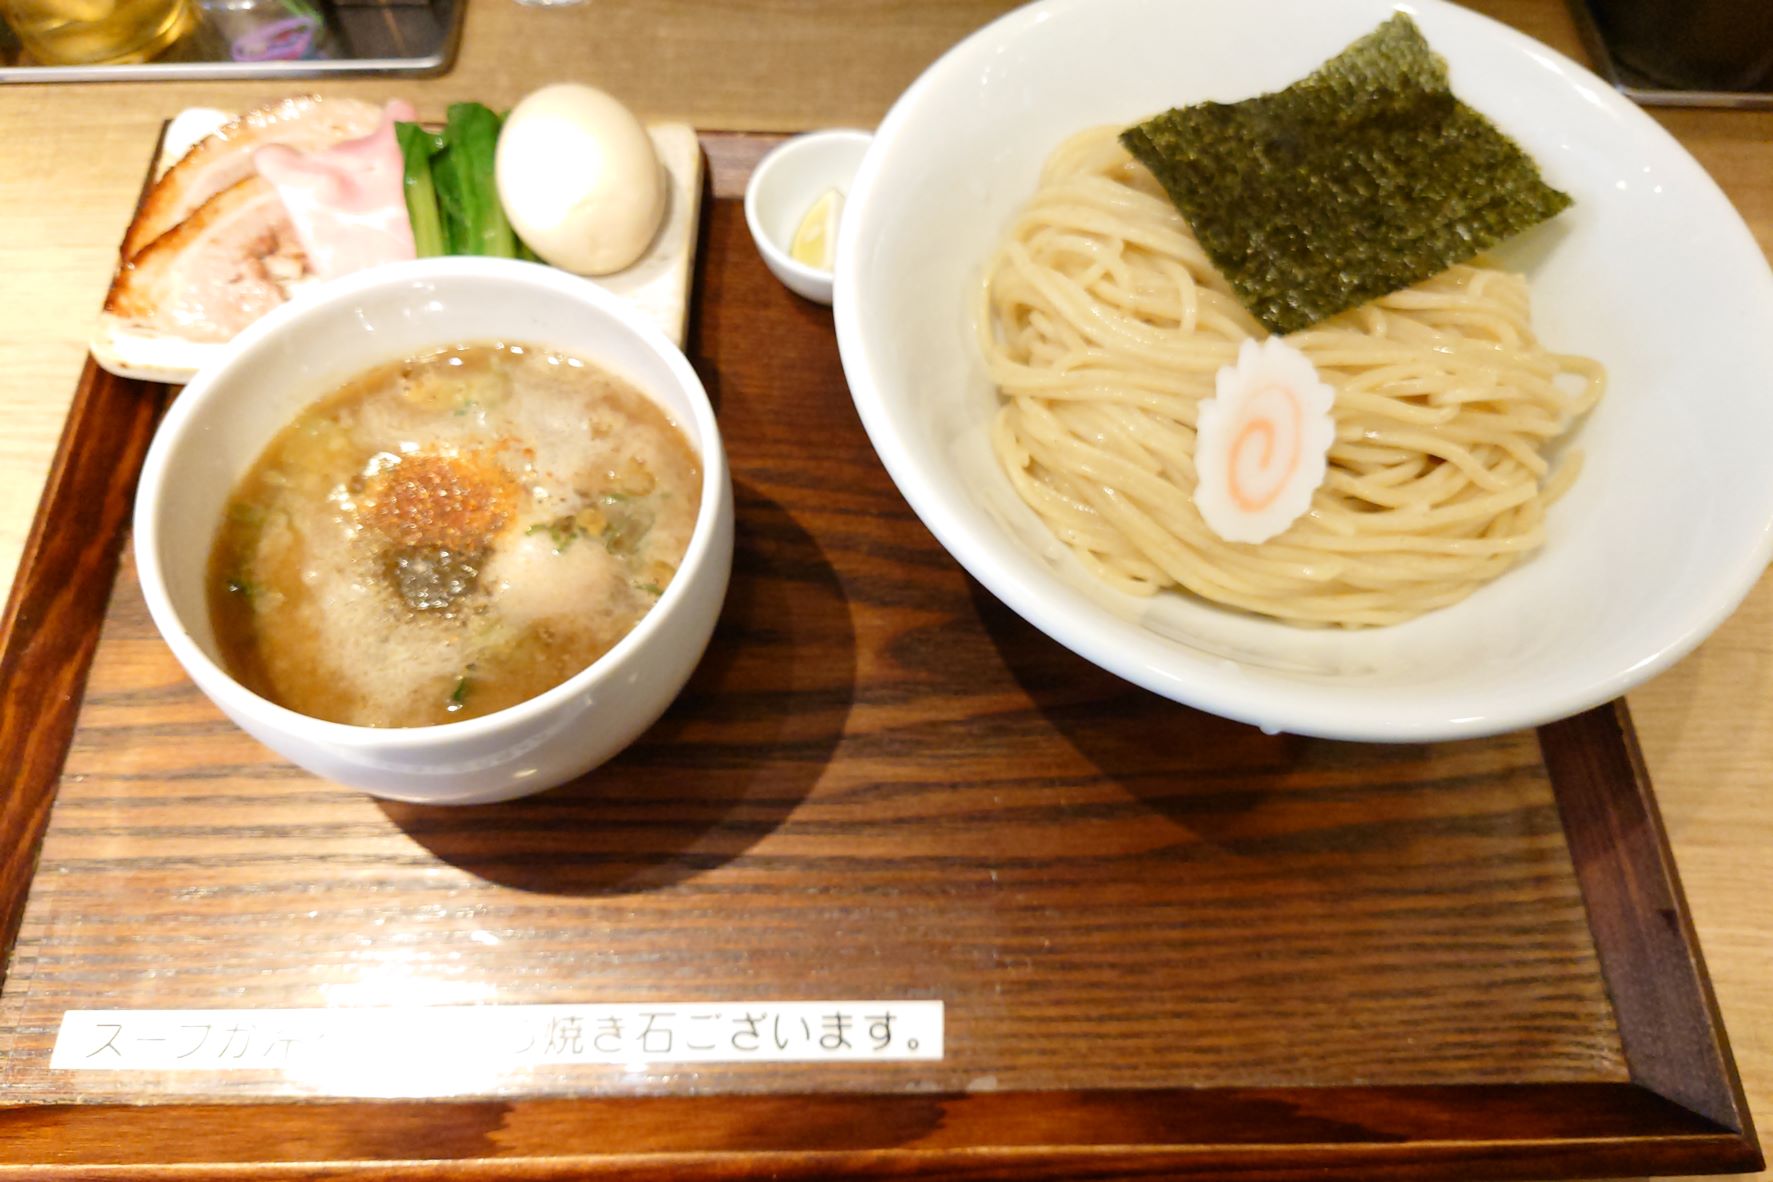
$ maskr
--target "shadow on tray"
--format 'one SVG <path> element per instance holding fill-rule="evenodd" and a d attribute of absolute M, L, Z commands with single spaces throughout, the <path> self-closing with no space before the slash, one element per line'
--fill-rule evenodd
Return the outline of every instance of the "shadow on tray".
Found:
<path fill-rule="evenodd" d="M 1169 701 L 1101 669 L 1040 633 L 974 581 L 971 590 L 977 615 L 1013 677 L 1049 723 L 1080 755 L 1146 805 L 1209 841 L 1234 840 L 1244 827 L 1240 819 L 1300 782 L 1339 747 L 1351 753 L 1359 748 L 1287 735 L 1275 735 Z"/>
<path fill-rule="evenodd" d="M 1124 793 L 1176 828 L 1174 858 L 1195 843 L 1263 868 L 1262 873 L 1312 880 L 1345 879 L 1358 864 L 1385 875 L 1438 864 L 1454 839 L 1470 841 L 1482 856 L 1543 841 L 1560 826 L 1535 741 L 1531 733 L 1453 744 L 1361 743 L 1272 734 L 1179 705 L 1114 677 L 1051 641 L 975 584 L 972 592 L 978 616 L 1012 675 L 1058 735 Z M 1547 844 L 1545 857 L 1563 858 Z"/>
<path fill-rule="evenodd" d="M 857 649 L 848 605 L 838 577 L 817 543 L 779 504 L 740 482 L 735 489 L 738 522 L 732 582 L 719 624 L 704 660 L 675 704 L 631 749 L 583 778 L 535 797 L 499 804 L 451 809 L 381 803 L 389 818 L 439 859 L 491 881 L 525 890 L 566 895 L 624 894 L 666 887 L 734 859 L 779 826 L 812 789 L 839 743 L 854 694 Z"/>

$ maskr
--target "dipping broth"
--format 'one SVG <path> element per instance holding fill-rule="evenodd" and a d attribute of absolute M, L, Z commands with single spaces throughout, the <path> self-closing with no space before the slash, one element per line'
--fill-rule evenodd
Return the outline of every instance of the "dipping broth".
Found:
<path fill-rule="evenodd" d="M 633 629 L 673 579 L 694 529 L 703 481 L 697 456 L 663 409 L 625 382 L 582 360 L 519 345 L 495 344 L 451 348 L 370 370 L 306 410 L 277 436 L 231 495 L 210 560 L 207 598 L 223 662 L 242 684 L 274 702 L 315 718 L 370 727 L 425 726 L 481 716 L 530 699 L 582 671 Z"/>

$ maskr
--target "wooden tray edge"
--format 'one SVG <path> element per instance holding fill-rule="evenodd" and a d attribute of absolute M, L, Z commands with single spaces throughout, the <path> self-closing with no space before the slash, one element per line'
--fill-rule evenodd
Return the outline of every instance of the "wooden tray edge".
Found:
<path fill-rule="evenodd" d="M 124 383 L 101 370 L 90 355 L 86 358 L 0 622 L 0 768 L 14 769 L 10 790 L 0 797 L 0 987 L 5 983 L 61 768 L 67 752 L 114 579 L 137 478 L 165 402 L 164 392 L 142 383 Z M 83 505 L 97 516 L 83 537 L 53 528 L 56 520 L 78 520 L 73 511 Z M 148 194 L 151 166 L 131 216 L 133 222 Z M 149 160 L 158 160 L 166 137 L 163 123 Z"/>
<path fill-rule="evenodd" d="M 51 1179 L 99 1167 L 110 1177 L 193 1177 L 222 1166 L 231 1176 L 432 1177 L 473 1180 L 659 1175 L 734 1178 L 892 1175 L 1063 1178 L 1160 1174 L 1284 1178 L 1594 1177 L 1627 1172 L 1740 1171 L 1758 1166 L 1753 1143 L 1631 1083 L 1508 1086 L 1019 1093 L 868 1097 L 831 1095 L 646 1097 L 454 1102 L 298 1102 L 171 1105 L 47 1105 L 0 1111 L 0 1137 L 5 1159 L 22 1164 L 36 1154 L 33 1178 Z"/>
<path fill-rule="evenodd" d="M 0 985 L 4 985 L 60 773 L 75 727 L 87 677 L 114 582 L 139 471 L 166 400 L 164 388 L 112 377 L 88 356 L 0 625 L 0 766 L 12 771 L 9 789 L 0 800 Z M 57 528 L 57 523 L 79 522 L 82 529 Z"/>
<path fill-rule="evenodd" d="M 1629 712 L 1623 699 L 1539 729 L 1541 743 L 1632 1080 L 1657 1094 L 1742 1135 L 1749 1145 L 1759 1144 Z"/>
<path fill-rule="evenodd" d="M 380 1176 L 401 1161 L 427 1175 L 464 1117 L 496 1110 L 500 1121 L 546 1119 L 563 1103 L 575 1114 L 546 1154 L 521 1158 L 455 1155 L 451 1177 L 579 1177 L 607 1171 L 706 1169 L 722 1176 L 824 1177 L 833 1173 L 968 1172 L 965 1162 L 1028 1176 L 1075 1177 L 1083 1173 L 1222 1173 L 1232 1168 L 1251 1177 L 1442 1177 L 1479 1167 L 1486 1177 L 1588 1177 L 1620 1172 L 1719 1172 L 1761 1169 L 1761 1153 L 1623 699 L 1539 731 L 1634 1085 L 1571 1084 L 1513 1088 L 1247 1089 L 1127 1093 L 1022 1093 L 951 1097 L 719 1097 L 389 1105 L 381 1102 L 0 1106 L 0 1176 L 100 1165 L 69 1143 L 76 1130 L 103 1129 L 102 1142 L 188 1155 L 210 1146 L 208 1161 L 238 1163 L 281 1177 L 299 1166 L 276 1152 L 250 1156 L 242 1126 L 277 1128 L 286 1148 L 325 1145 L 352 1128 L 362 1136 L 325 1176 L 369 1158 Z M 42 839 L 115 576 L 137 475 L 166 399 L 165 389 L 108 375 L 87 360 L 0 627 L 0 765 L 16 769 L 11 790 L 0 801 L 0 986 L 5 981 Z M 772 1135 L 825 1112 L 834 1102 L 864 1131 L 901 1111 L 938 1109 L 938 1128 L 972 1128 L 975 1141 L 916 1150 L 851 1142 L 805 1149 L 694 1150 L 687 1141 L 656 1143 L 641 1159 L 609 1151 L 611 1130 L 633 1122 L 641 1106 L 700 1105 L 705 1112 L 767 1111 Z M 1394 1107 L 1408 1116 L 1402 1126 L 1358 1140 L 1332 1145 L 1271 1135 L 1291 1119 L 1304 1128 L 1344 1105 Z M 704 134 L 712 196 L 732 196 L 773 136 Z M 1056 1128 L 1081 1096 L 1114 1097 L 1115 1107 L 1089 1104 L 1090 1143 L 1011 1144 L 972 1113 L 1017 1127 Z M 1271 1136 L 1263 1142 L 1209 1143 L 1216 1125 L 1188 1117 L 1205 1105 L 1215 1120 L 1248 1120 L 1259 1111 Z M 1525 1096 L 1535 1117 L 1560 1121 L 1550 1135 L 1513 1139 L 1521 1123 L 1502 1120 Z M 387 1136 L 391 1114 L 420 1111 L 411 1141 Z M 1115 1129 L 1144 1139 L 1100 1145 L 1093 1134 Z M 91 528 L 77 534 L 53 525 L 76 518 Z M 732 1114 L 714 1126 L 733 1133 Z"/>

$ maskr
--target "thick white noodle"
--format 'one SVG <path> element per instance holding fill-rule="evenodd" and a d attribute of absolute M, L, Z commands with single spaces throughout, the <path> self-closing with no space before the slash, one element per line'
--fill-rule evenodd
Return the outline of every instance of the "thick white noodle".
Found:
<path fill-rule="evenodd" d="M 979 292 L 979 339 L 1003 402 L 992 432 L 996 454 L 1020 495 L 1098 576 L 1137 595 L 1176 586 L 1215 602 L 1301 624 L 1382 625 L 1456 602 L 1542 545 L 1545 509 L 1576 477 L 1580 456 L 1564 454 L 1554 466 L 1544 452 L 1602 395 L 1604 370 L 1590 359 L 1547 352 L 1532 335 L 1525 279 L 1481 265 L 1463 265 L 1289 337 L 1335 390 L 1336 442 L 1310 510 L 1283 533 L 1260 546 L 1226 542 L 1206 527 L 1193 503 L 1195 414 L 1243 339 L 1266 334 L 1231 293 L 1155 180 L 1120 147 L 1112 129 L 1096 129 L 1068 140 L 1050 158 L 1036 193 L 1010 227 Z"/>

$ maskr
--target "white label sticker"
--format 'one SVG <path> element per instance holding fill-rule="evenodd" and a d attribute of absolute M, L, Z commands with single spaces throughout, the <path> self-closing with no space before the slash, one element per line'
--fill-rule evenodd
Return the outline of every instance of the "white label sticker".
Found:
<path fill-rule="evenodd" d="M 198 1071 L 265 1070 L 334 1076 L 356 1067 L 377 1071 L 397 1062 L 405 1074 L 472 1063 L 476 1072 L 499 1072 L 562 1064 L 620 1065 L 634 1072 L 656 1063 L 843 1062 L 942 1060 L 945 1009 L 939 1000 L 830 1001 L 619 1004 L 207 1010 L 78 1010 L 65 1012 L 49 1065 L 60 1070 Z"/>

